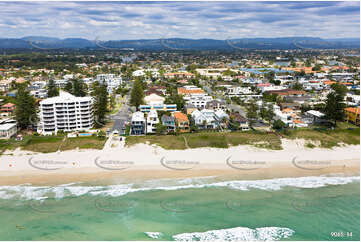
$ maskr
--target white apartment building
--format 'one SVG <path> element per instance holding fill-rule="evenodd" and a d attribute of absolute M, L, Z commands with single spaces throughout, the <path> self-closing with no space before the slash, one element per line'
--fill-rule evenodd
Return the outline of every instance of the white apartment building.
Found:
<path fill-rule="evenodd" d="M 226 94 L 228 97 L 232 97 L 244 95 L 248 95 L 253 94 L 251 87 L 246 87 L 234 86 L 230 86 L 232 87 L 227 87 Z"/>
<path fill-rule="evenodd" d="M 115 76 L 115 74 L 101 74 L 97 75 L 96 79 L 100 84 L 104 84 L 107 85 L 107 89 L 108 93 L 112 94 L 114 89 L 115 90 L 122 82 L 122 78 L 119 76 Z"/>
<path fill-rule="evenodd" d="M 147 116 L 147 127 L 146 132 L 149 133 L 155 133 L 157 129 L 157 127 L 156 127 L 159 122 L 159 120 L 158 115 L 156 110 L 150 110 L 150 111 Z"/>
<path fill-rule="evenodd" d="M 92 127 L 94 122 L 93 111 L 93 101 L 92 97 L 76 97 L 66 92 L 60 91 L 59 96 L 46 99 L 40 102 L 40 121 L 38 125 L 38 132 L 45 135 L 49 135 L 53 133 L 56 133 L 61 130 L 66 132 L 67 131 L 77 131 L 88 130 Z"/>
<path fill-rule="evenodd" d="M 210 96 L 206 94 L 193 94 L 191 95 L 185 96 L 184 99 L 186 103 L 187 104 L 191 104 L 195 106 L 196 108 L 201 109 L 205 108 L 208 102 L 213 100 L 214 99 Z"/>
<path fill-rule="evenodd" d="M 59 80 L 54 80 L 54 83 L 56 87 L 60 88 L 64 88 L 66 85 L 68 81 L 69 80 L 63 79 L 57 79 Z"/>

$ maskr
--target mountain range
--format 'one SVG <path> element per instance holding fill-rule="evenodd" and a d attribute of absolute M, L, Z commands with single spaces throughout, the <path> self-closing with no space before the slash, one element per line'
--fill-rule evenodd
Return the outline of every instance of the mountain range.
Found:
<path fill-rule="evenodd" d="M 178 38 L 156 39 L 120 40 L 98 41 L 100 40 L 90 40 L 82 38 L 67 38 L 63 39 L 50 37 L 36 36 L 29 36 L 21 38 L 0 38 L 0 49 L 82 49 L 87 48 L 91 49 L 128 50 L 221 50 L 244 49 L 257 49 L 266 50 L 279 49 L 283 50 L 292 49 L 349 49 L 360 48 L 360 38 L 325 39 L 314 37 L 293 37 L 271 38 L 245 38 L 221 40 L 211 39 L 196 39 Z"/>

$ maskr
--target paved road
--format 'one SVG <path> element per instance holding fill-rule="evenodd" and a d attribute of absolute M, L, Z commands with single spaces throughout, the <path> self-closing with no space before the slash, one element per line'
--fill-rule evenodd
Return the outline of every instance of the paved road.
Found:
<path fill-rule="evenodd" d="M 114 124 L 112 128 L 111 127 L 111 132 L 115 131 L 113 130 L 118 130 L 120 134 L 124 134 L 125 132 L 126 131 L 121 128 L 124 127 L 125 127 L 125 123 L 128 122 L 129 122 L 130 118 L 129 106 L 127 104 L 127 95 L 122 101 L 123 103 L 118 113 L 114 115 L 113 115 L 110 117 L 114 120 Z"/>

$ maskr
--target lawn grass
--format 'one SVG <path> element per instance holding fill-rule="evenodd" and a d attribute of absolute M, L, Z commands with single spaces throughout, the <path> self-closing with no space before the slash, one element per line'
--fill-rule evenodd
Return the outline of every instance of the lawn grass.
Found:
<path fill-rule="evenodd" d="M 202 133 L 186 134 L 185 137 L 187 140 L 189 147 L 192 148 L 210 147 L 217 148 L 228 148 L 228 144 L 226 139 L 225 134 L 221 133 L 207 132 Z"/>
<path fill-rule="evenodd" d="M 68 150 L 77 149 L 75 148 L 84 149 L 101 149 L 103 148 L 106 141 L 106 139 L 100 139 L 96 136 L 91 136 L 87 137 L 81 137 L 67 138 L 61 146 L 60 149 L 61 151 Z"/>
<path fill-rule="evenodd" d="M 174 149 L 181 150 L 186 149 L 186 147 L 183 136 L 177 135 L 179 136 L 171 135 L 148 135 L 146 136 L 128 136 L 126 139 L 126 146 L 130 147 L 138 143 L 145 143 L 149 142 L 149 144 L 155 144 L 166 149 Z"/>
<path fill-rule="evenodd" d="M 339 146 L 343 143 L 343 144 L 354 145 L 360 144 L 360 128 L 357 127 L 352 130 L 348 129 L 337 128 L 333 130 L 323 130 L 303 129 L 291 130 L 284 135 L 285 138 L 292 139 L 304 139 L 307 141 L 313 141 L 320 142 L 320 148 L 331 148 Z"/>
<path fill-rule="evenodd" d="M 276 150 L 280 150 L 282 149 L 281 142 L 280 138 L 276 135 L 271 133 L 263 132 L 257 132 L 249 131 L 243 132 L 239 131 L 241 132 L 234 132 L 227 134 L 227 139 L 229 144 L 233 146 L 242 145 L 252 145 L 256 147 L 261 148 Z"/>
<path fill-rule="evenodd" d="M 63 143 L 64 136 L 24 136 L 22 141 L 17 141 L 13 138 L 8 140 L 0 140 L 0 154 L 7 150 L 13 150 L 19 147 L 23 150 L 45 153 L 55 152 L 60 149 L 61 151 L 75 149 L 79 146 L 79 149 L 102 149 L 107 139 L 102 140 L 95 136 L 87 137 L 66 138 Z"/>
<path fill-rule="evenodd" d="M 128 147 L 138 143 L 144 143 L 148 142 L 151 144 L 155 144 L 160 146 L 165 149 L 187 149 L 183 137 L 185 137 L 190 148 L 212 147 L 215 148 L 227 148 L 231 146 L 244 145 L 254 145 L 255 147 L 271 149 L 277 150 L 282 149 L 281 144 L 280 138 L 274 134 L 270 134 L 261 132 L 260 133 L 248 132 L 243 132 L 238 132 L 227 133 L 211 132 L 189 133 L 179 135 L 164 135 L 160 136 L 156 135 L 138 136 L 129 136 L 126 140 L 126 144 Z"/>
<path fill-rule="evenodd" d="M 26 150 L 37 152 L 45 153 L 56 152 L 59 148 L 60 144 L 61 144 L 64 137 L 62 136 L 24 136 L 22 141 L 20 141 L 20 145 L 21 149 Z"/>

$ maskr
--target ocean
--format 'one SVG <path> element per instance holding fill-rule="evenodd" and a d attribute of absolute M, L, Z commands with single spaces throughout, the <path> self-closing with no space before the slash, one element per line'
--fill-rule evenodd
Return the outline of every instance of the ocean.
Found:
<path fill-rule="evenodd" d="M 247 240 L 360 240 L 360 177 L 331 177 L 321 176 L 316 177 L 286 178 L 244 181 L 240 180 L 227 180 L 214 177 L 183 179 L 162 179 L 132 183 L 102 184 L 76 183 L 53 186 L 33 186 L 29 184 L 0 187 L 0 240 L 147 240 L 151 241 L 172 240 L 182 241 L 197 240 L 224 240 L 228 241 Z"/>

